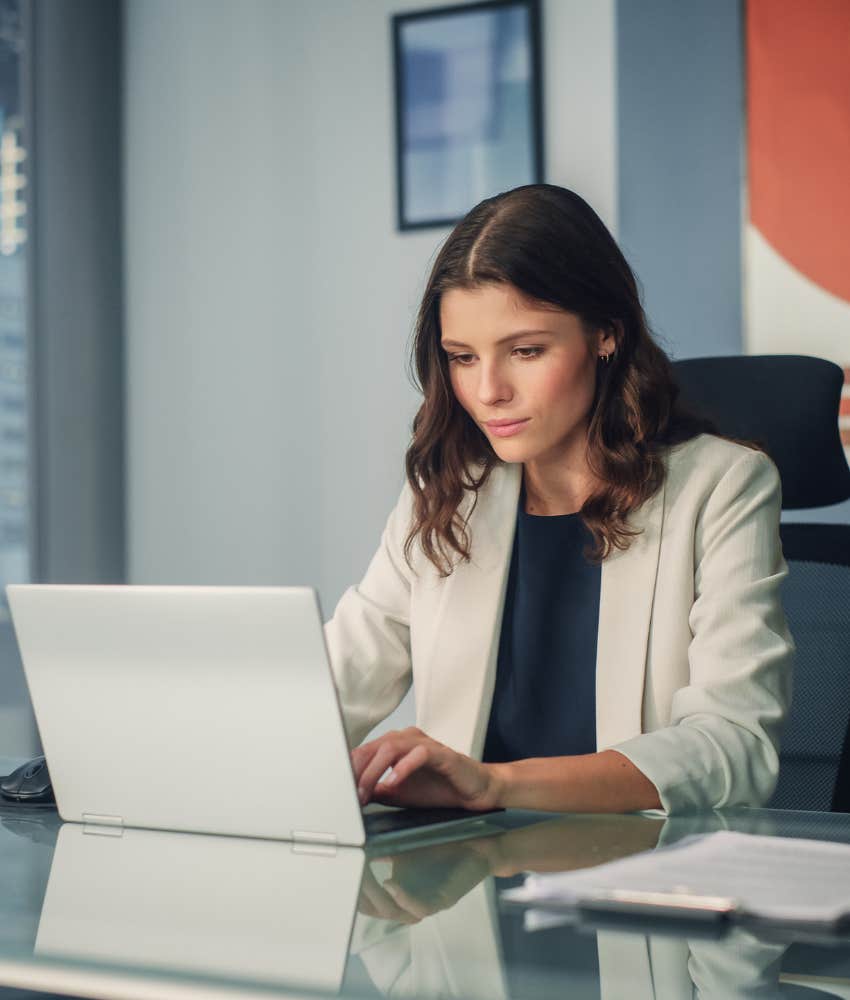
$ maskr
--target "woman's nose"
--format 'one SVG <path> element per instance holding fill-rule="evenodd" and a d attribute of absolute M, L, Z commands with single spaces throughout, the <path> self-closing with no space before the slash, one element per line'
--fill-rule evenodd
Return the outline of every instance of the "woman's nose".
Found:
<path fill-rule="evenodd" d="M 488 365 L 482 362 L 479 371 L 478 398 L 483 405 L 493 405 L 499 402 L 507 401 L 512 398 L 512 388 L 498 365 Z"/>

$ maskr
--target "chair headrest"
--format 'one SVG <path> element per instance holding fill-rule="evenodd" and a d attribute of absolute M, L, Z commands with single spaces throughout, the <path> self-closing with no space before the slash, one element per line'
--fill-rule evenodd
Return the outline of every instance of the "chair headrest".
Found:
<path fill-rule="evenodd" d="M 850 472 L 839 435 L 838 412 L 843 380 L 843 370 L 834 363 L 815 357 L 791 355 L 737 356 L 690 359 L 673 363 L 674 376 L 680 388 L 682 403 L 699 415 L 711 419 L 722 434 L 761 445 L 777 465 L 782 483 L 784 509 L 800 509 L 830 505 L 850 498 Z"/>

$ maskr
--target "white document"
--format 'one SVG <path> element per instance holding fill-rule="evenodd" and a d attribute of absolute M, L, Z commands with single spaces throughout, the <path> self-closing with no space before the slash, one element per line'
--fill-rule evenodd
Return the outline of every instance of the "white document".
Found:
<path fill-rule="evenodd" d="M 754 918 L 785 923 L 813 923 L 833 926 L 850 916 L 850 845 L 811 840 L 761 836 L 725 831 L 685 839 L 672 846 L 574 872 L 527 875 L 524 886 L 503 892 L 503 898 L 537 906 L 574 907 L 603 901 L 608 909 L 617 909 L 620 900 L 623 910 L 644 908 L 644 912 L 657 908 L 697 914 L 701 909 L 726 910 L 739 918 Z"/>

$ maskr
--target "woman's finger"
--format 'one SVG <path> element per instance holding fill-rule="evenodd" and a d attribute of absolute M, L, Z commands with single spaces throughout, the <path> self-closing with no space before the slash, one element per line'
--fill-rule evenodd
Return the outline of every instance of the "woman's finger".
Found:
<path fill-rule="evenodd" d="M 351 757 L 352 769 L 354 774 L 355 782 L 359 783 L 361 777 L 363 772 L 373 758 L 379 746 L 377 741 L 373 744 L 359 747 L 351 752 Z"/>
<path fill-rule="evenodd" d="M 386 740 L 396 738 L 399 734 L 396 732 L 390 732 L 357 747 L 352 750 L 350 755 L 355 778 L 358 783 L 363 772 L 373 758 L 375 754 Z"/>
<path fill-rule="evenodd" d="M 382 745 L 388 741 L 394 742 L 405 746 L 412 745 L 416 740 L 424 738 L 424 734 L 414 726 L 400 731 L 396 730 L 388 732 L 377 738 L 361 745 L 353 749 L 350 754 L 356 781 L 359 783 L 361 776 Z"/>
<path fill-rule="evenodd" d="M 400 758 L 404 756 L 407 748 L 404 741 L 394 738 L 387 738 L 376 751 L 372 759 L 362 773 L 358 782 L 358 795 L 362 804 L 366 803 L 371 797 L 377 783 L 386 770 L 394 765 Z"/>
<path fill-rule="evenodd" d="M 391 772 L 383 777 L 378 783 L 378 791 L 386 791 L 397 787 L 411 774 L 429 763 L 429 747 L 420 742 L 396 761 L 392 766 Z"/>

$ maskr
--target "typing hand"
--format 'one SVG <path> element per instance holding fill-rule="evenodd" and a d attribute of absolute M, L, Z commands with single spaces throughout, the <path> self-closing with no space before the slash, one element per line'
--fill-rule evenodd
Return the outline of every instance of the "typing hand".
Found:
<path fill-rule="evenodd" d="M 416 727 L 390 732 L 353 750 L 351 756 L 361 804 L 374 801 L 397 806 L 448 807 L 482 810 L 498 807 L 499 784 L 492 768 L 456 752 L 432 739 Z"/>

